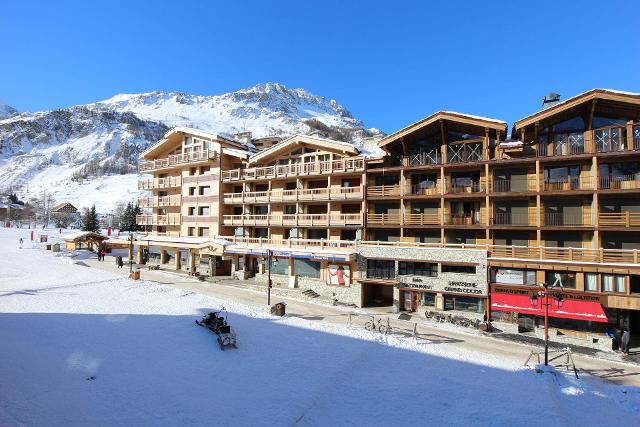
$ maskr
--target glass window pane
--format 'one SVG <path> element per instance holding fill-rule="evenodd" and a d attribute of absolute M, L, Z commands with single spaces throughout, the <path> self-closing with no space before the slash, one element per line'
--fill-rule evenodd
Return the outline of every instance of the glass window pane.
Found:
<path fill-rule="evenodd" d="M 584 277 L 585 281 L 585 290 L 594 292 L 597 291 L 597 274 L 593 273 L 585 273 Z"/>
<path fill-rule="evenodd" d="M 294 259 L 294 275 L 305 277 L 320 278 L 320 262 L 300 259 Z"/>

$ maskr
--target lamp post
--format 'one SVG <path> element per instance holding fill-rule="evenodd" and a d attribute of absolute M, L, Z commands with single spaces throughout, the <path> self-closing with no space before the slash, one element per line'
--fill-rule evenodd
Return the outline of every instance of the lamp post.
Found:
<path fill-rule="evenodd" d="M 536 293 L 533 293 L 530 298 L 532 306 L 538 307 L 539 296 L 543 298 L 542 304 L 544 307 L 544 339 L 545 361 L 545 366 L 548 366 L 548 321 L 549 307 L 551 304 L 549 301 L 549 296 L 554 297 L 558 308 L 562 306 L 563 302 L 562 294 L 553 289 L 550 289 L 548 283 L 539 283 L 540 290 Z"/>
<path fill-rule="evenodd" d="M 267 254 L 268 272 L 267 293 L 268 298 L 267 302 L 270 307 L 272 282 L 271 277 L 271 269 L 273 252 L 271 249 L 267 249 Z M 275 262 L 277 266 L 277 258 Z"/>
<path fill-rule="evenodd" d="M 133 236 L 131 230 L 128 237 L 129 245 L 128 251 L 129 253 L 129 263 L 130 277 L 132 272 L 133 258 Z"/>

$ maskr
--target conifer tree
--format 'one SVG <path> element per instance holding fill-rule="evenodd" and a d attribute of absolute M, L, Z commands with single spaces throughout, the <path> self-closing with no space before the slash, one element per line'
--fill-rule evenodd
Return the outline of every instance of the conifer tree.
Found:
<path fill-rule="evenodd" d="M 90 231 L 95 232 L 99 230 L 99 225 L 98 214 L 97 216 L 95 205 L 94 205 L 89 209 L 85 209 L 83 214 L 82 221 L 82 231 Z"/>

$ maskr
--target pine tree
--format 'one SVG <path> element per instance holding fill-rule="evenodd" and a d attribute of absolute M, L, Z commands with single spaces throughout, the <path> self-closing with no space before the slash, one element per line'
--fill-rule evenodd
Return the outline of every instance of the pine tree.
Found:
<path fill-rule="evenodd" d="M 96 212 L 95 205 L 94 205 L 89 209 L 85 209 L 83 214 L 82 221 L 82 231 L 90 231 L 95 232 L 99 230 L 99 223 L 98 216 Z"/>
<path fill-rule="evenodd" d="M 136 216 L 140 214 L 142 210 L 138 206 L 131 202 L 129 202 L 126 207 L 124 211 L 122 225 L 123 225 L 122 230 L 132 232 L 138 230 L 138 227 L 136 221 Z"/>

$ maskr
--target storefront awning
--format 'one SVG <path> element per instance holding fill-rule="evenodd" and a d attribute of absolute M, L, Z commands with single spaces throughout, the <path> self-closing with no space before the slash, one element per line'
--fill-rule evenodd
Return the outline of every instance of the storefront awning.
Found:
<path fill-rule="evenodd" d="M 224 248 L 224 254 L 238 254 L 260 256 L 267 256 L 268 250 L 272 250 L 272 256 L 280 258 L 290 258 L 316 260 L 337 261 L 350 261 L 354 254 L 350 252 L 335 252 L 323 250 L 316 250 L 314 251 L 301 249 L 293 250 L 289 250 L 285 248 L 265 248 L 247 247 L 236 245 L 230 245 Z"/>
<path fill-rule="evenodd" d="M 564 298 L 561 307 L 557 307 L 556 303 L 550 297 L 549 316 L 551 317 L 600 322 L 606 322 L 608 321 L 600 302 L 591 300 L 567 298 Z M 532 315 L 544 316 L 544 308 L 541 297 L 536 305 L 533 307 L 528 293 L 501 293 L 493 292 L 491 295 L 491 304 L 492 310 L 500 311 L 513 312 Z"/>

